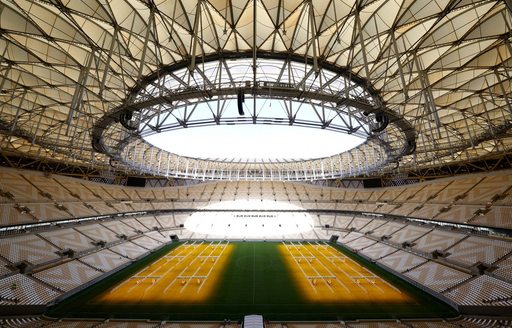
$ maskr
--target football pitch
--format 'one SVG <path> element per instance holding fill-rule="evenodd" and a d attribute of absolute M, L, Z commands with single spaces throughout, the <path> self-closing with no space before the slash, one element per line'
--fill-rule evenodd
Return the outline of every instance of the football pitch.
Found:
<path fill-rule="evenodd" d="M 239 320 L 246 314 L 263 314 L 267 320 L 334 320 L 364 318 L 450 317 L 456 315 L 455 311 L 438 300 L 368 262 L 336 245 L 320 242 L 254 242 L 190 241 L 170 245 L 64 301 L 49 311 L 47 315 L 57 317 L 85 317 L 140 318 L 168 320 Z"/>

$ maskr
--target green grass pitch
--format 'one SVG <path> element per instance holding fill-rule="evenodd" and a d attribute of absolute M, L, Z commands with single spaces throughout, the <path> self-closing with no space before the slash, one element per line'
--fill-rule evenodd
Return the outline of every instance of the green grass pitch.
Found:
<path fill-rule="evenodd" d="M 213 297 L 201 304 L 135 304 L 117 305 L 94 304 L 93 300 L 104 291 L 113 285 L 125 279 L 162 256 L 180 243 L 175 243 L 164 247 L 156 252 L 54 306 L 45 314 L 51 317 L 112 318 L 131 318 L 169 320 L 222 320 L 226 318 L 237 321 L 247 314 L 263 314 L 266 320 L 291 320 L 295 321 L 322 320 L 326 321 L 365 318 L 406 318 L 451 317 L 458 315 L 455 310 L 433 297 L 338 245 L 333 246 L 386 280 L 402 291 L 414 297 L 415 302 L 401 305 L 376 303 L 338 304 L 311 303 L 302 297 L 287 269 L 283 259 L 278 250 L 278 242 L 234 242 L 235 246 L 223 275 L 218 283 Z"/>

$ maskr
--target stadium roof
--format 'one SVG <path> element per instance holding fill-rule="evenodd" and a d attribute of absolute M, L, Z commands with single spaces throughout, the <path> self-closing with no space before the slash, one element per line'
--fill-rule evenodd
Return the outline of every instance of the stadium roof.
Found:
<path fill-rule="evenodd" d="M 246 179 L 252 173 L 259 179 L 270 178 L 269 172 L 292 172 L 301 179 L 370 174 L 377 169 L 392 169 L 399 160 L 401 168 L 436 166 L 510 152 L 512 120 L 512 44 L 512 18 L 510 1 L 434 0 L 353 1 L 345 0 L 146 0 L 78 1 L 64 0 L 18 1 L 0 0 L 0 145 L 3 154 L 45 158 L 81 165 L 108 166 L 112 159 L 118 161 L 121 169 L 129 168 L 160 175 L 169 175 L 169 171 L 164 172 L 160 152 L 147 149 L 125 138 L 129 132 L 117 123 L 132 119 L 137 97 L 162 75 L 170 76 L 181 68 L 200 77 L 205 64 L 216 61 L 228 71 L 226 60 L 273 60 L 281 60 L 284 66 L 303 62 L 304 75 L 322 76 L 323 69 L 347 80 L 346 89 L 362 88 L 358 94 L 346 98 L 345 114 L 369 124 L 379 124 L 382 112 L 389 120 L 390 126 L 370 130 L 365 148 L 345 155 L 353 164 L 338 164 L 333 159 L 290 163 L 207 163 L 167 156 L 167 162 L 176 161 L 175 176 L 200 177 L 199 171 L 214 170 L 210 178 L 219 178 L 218 172 L 245 172 Z M 323 94 L 316 97 L 317 106 L 335 103 L 334 110 L 342 105 Z M 376 138 L 387 153 L 387 158 L 373 143 Z M 282 97 L 302 98 L 302 94 L 287 94 L 283 91 Z M 338 173 L 321 174 L 328 166 Z M 375 165 L 366 166 L 370 152 Z M 208 92 L 203 97 L 192 93 L 193 99 L 213 96 Z M 126 145 L 132 145 L 139 153 L 131 153 Z M 319 91 L 325 90 L 326 81 L 320 82 Z M 324 126 L 331 121 L 319 119 Z M 185 80 L 182 85 L 195 87 Z M 151 167 L 141 167 L 150 161 Z M 248 114 L 256 122 L 256 115 Z"/>

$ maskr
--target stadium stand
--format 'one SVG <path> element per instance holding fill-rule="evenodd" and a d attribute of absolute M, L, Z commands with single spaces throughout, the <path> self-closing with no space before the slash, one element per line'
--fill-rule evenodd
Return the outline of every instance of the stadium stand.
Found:
<path fill-rule="evenodd" d="M 5 260 L 0 259 L 0 277 L 3 277 L 5 275 L 11 274 L 13 271 L 7 267 L 8 265 L 9 264 L 3 261 Z"/>
<path fill-rule="evenodd" d="M 102 272 L 82 263 L 77 260 L 73 260 L 33 274 L 34 277 L 64 292 L 67 292 L 84 285 L 88 282 L 100 276 Z"/>
<path fill-rule="evenodd" d="M 372 212 L 380 212 L 380 210 L 378 211 L 377 210 L 379 207 L 379 205 L 370 203 L 359 203 L 355 208 L 356 211 L 374 213 Z"/>
<path fill-rule="evenodd" d="M 117 210 L 111 203 L 100 201 L 96 201 L 92 202 L 87 203 L 92 209 L 98 213 L 98 214 L 103 215 L 113 214 L 117 212 Z"/>
<path fill-rule="evenodd" d="M 426 219 L 428 220 L 436 218 L 436 217 L 439 213 L 447 207 L 448 206 L 444 204 L 424 203 L 415 208 L 409 215 L 415 217 Z"/>
<path fill-rule="evenodd" d="M 512 326 L 512 320 L 484 317 L 465 317 L 458 322 L 460 327 L 467 327 L 471 328 L 476 327 L 476 328 L 481 327 L 495 327 L 504 328 Z"/>
<path fill-rule="evenodd" d="M 54 181 L 67 190 L 68 190 L 71 195 L 76 198 L 84 202 L 98 201 L 100 198 L 96 196 L 96 195 L 83 185 L 75 179 L 66 177 L 54 176 Z"/>
<path fill-rule="evenodd" d="M 47 313 L 41 310 L 130 265 L 136 271 L 174 246 L 186 248 L 185 256 L 166 256 L 165 263 L 179 262 L 205 247 L 214 252 L 252 246 L 242 242 L 227 246 L 233 240 L 264 241 L 262 248 L 304 244 L 311 254 L 324 255 L 328 265 L 318 272 L 319 257 L 289 252 L 311 293 L 329 289 L 335 300 L 347 295 L 335 292 L 335 284 L 350 292 L 330 270 L 338 270 L 348 257 L 413 284 L 435 310 L 434 298 L 458 311 L 459 316 L 421 319 L 402 318 L 390 312 L 387 320 L 350 320 L 330 311 L 332 322 L 268 322 L 267 328 L 359 328 L 512 327 L 512 0 L 290 0 L 86 0 L 0 0 L 0 327 L 100 327 L 243 328 L 239 322 L 170 322 L 173 313 L 166 313 L 161 320 L 117 320 L 111 314 L 92 319 L 70 319 L 28 315 Z M 203 127 L 223 129 L 236 125 L 243 128 L 290 128 L 275 140 L 292 142 L 292 155 L 259 155 L 247 142 L 235 145 L 247 135 L 239 132 L 228 142 L 214 142 L 215 154 L 186 154 L 173 148 L 180 145 L 192 150 L 192 138 L 164 140 L 162 148 L 149 138 L 162 139 L 179 130 L 198 132 Z M 217 263 L 224 263 L 220 255 L 207 262 L 202 259 L 196 273 L 176 276 L 184 291 L 189 283 L 202 292 L 214 289 L 219 299 L 225 291 L 204 283 Z M 341 150 L 347 143 L 331 136 L 309 147 L 292 135 L 294 129 L 307 127 L 301 135 L 314 142 L 312 131 L 353 138 L 360 143 Z M 378 284 L 369 269 L 365 273 L 344 274 L 363 294 Z M 237 278 L 251 278 L 254 295 L 267 258 L 257 260 L 253 246 L 252 276 L 241 274 L 226 282 L 235 284 Z M 228 219 L 258 221 L 253 235 L 246 224 L 224 232 Z M 166 283 L 160 275 L 138 276 L 130 282 L 137 285 Z M 259 129 L 255 141 L 268 150 L 275 144 L 264 140 L 268 133 Z M 202 145 L 221 134 L 210 133 L 199 138 Z M 289 220 L 292 233 L 285 231 L 277 219 Z M 329 152 L 318 155 L 302 151 L 317 148 Z M 340 255 L 324 244 L 338 242 Z M 246 208 L 232 209 L 234 202 L 250 204 Z M 379 304 L 374 298 L 367 316 Z M 204 214 L 216 224 L 203 224 Z M 277 231 L 259 233 L 262 226 Z M 234 155 L 219 154 L 223 150 L 234 151 Z M 204 246 L 205 240 L 222 246 Z M 249 149 L 249 157 L 237 154 Z M 386 306 L 400 308 L 390 301 Z"/>
<path fill-rule="evenodd" d="M 508 256 L 508 257 L 494 264 L 498 267 L 493 271 L 492 270 L 492 275 L 494 275 L 503 278 L 501 279 L 506 279 L 507 281 L 512 282 L 512 256 Z"/>
<path fill-rule="evenodd" d="M 156 219 L 161 227 L 176 227 L 177 225 L 174 220 L 174 215 L 167 215 L 163 214 L 165 215 L 159 215 Z"/>
<path fill-rule="evenodd" d="M 7 197 L 1 205 L 14 211 L 2 216 L 2 225 L 40 222 L 34 219 L 34 213 L 46 220 L 63 219 L 63 214 L 70 218 L 75 213 L 85 217 L 99 213 L 118 213 L 122 210 L 132 211 L 138 207 L 133 203 L 115 203 L 121 201 L 146 203 L 155 194 L 182 198 L 178 208 L 188 208 L 195 196 L 209 203 L 215 199 L 224 199 L 229 188 L 229 199 L 240 197 L 274 197 L 274 192 L 280 192 L 311 208 L 333 210 L 362 208 L 361 212 L 314 215 L 315 229 L 308 232 L 279 236 L 286 240 L 328 240 L 332 234 L 339 235 L 339 242 L 387 268 L 400 273 L 428 289 L 441 294 L 462 305 L 494 306 L 508 304 L 507 295 L 510 284 L 510 256 L 512 244 L 500 238 L 471 234 L 466 230 L 407 220 L 407 218 L 370 217 L 363 213 L 378 201 L 388 201 L 393 215 L 410 212 L 410 217 L 433 217 L 445 222 L 462 223 L 471 214 L 486 208 L 490 210 L 474 215 L 470 223 L 484 221 L 486 225 L 504 228 L 509 225 L 507 206 L 498 205 L 491 188 L 500 175 L 488 181 L 486 194 L 476 194 L 479 185 L 487 180 L 480 176 L 468 179 L 463 187 L 447 188 L 457 181 L 442 180 L 415 185 L 414 193 L 404 186 L 369 192 L 351 192 L 340 190 L 317 191 L 306 185 L 288 185 L 265 183 L 256 184 L 252 182 L 238 183 L 234 189 L 229 183 L 147 190 L 135 188 L 128 193 L 108 186 L 56 176 L 33 179 L 30 171 L 19 172 L 8 169 L 10 176 L 23 174 L 23 180 L 14 187 L 9 185 L 1 187 L 11 191 L 29 190 L 31 197 L 23 196 L 24 203 L 17 203 Z M 17 277 L 21 283 L 52 291 L 51 296 L 43 299 L 47 302 L 133 261 L 169 242 L 171 234 L 177 234 L 179 238 L 200 240 L 209 236 L 180 227 L 190 217 L 190 213 L 169 213 L 163 214 L 75 222 L 69 226 L 51 225 L 40 231 L 18 233 L 6 232 L 0 240 L 0 261 L 5 261 L 0 272 L 0 278 Z M 479 296 L 463 296 L 481 282 L 487 289 L 501 289 L 502 293 Z M 34 210 L 24 213 L 14 208 L 18 204 L 28 208 L 43 204 L 53 209 L 44 215 Z M 22 274 L 7 265 L 24 263 L 36 266 L 35 272 Z M 61 210 L 43 194 L 54 190 L 56 195 L 52 200 L 64 206 Z M 469 272 L 482 263 L 484 272 Z M 489 219 L 493 213 L 502 213 L 501 219 Z M 495 193 L 502 195 L 508 189 L 502 188 Z M 346 194 L 353 203 L 346 203 L 343 198 Z M 337 196 L 344 202 L 331 202 Z M 414 196 L 419 203 L 408 203 Z M 426 207 L 430 213 L 419 215 Z M 487 204 L 489 197 L 493 198 L 491 207 Z M 431 259 L 440 255 L 440 262 Z M 207 196 L 208 188 L 213 194 Z M 358 207 L 366 203 L 369 207 Z"/>
<path fill-rule="evenodd" d="M 354 218 L 347 227 L 349 229 L 357 230 L 358 231 L 362 229 L 365 226 L 370 223 L 371 219 L 363 218 Z"/>
<path fill-rule="evenodd" d="M 67 212 L 67 207 L 53 203 L 22 203 L 19 205 L 29 208 L 31 214 L 39 221 L 48 221 L 54 219 L 67 219 L 72 218 L 71 214 Z"/>
<path fill-rule="evenodd" d="M 52 300 L 60 295 L 61 293 L 38 282 L 22 274 L 16 274 L 0 279 L 0 305 L 43 305 L 48 303 Z"/>
<path fill-rule="evenodd" d="M 100 224 L 113 232 L 118 236 L 125 235 L 123 236 L 129 237 L 133 236 L 137 234 L 135 230 L 121 221 L 111 221 L 102 223 Z"/>
<path fill-rule="evenodd" d="M 403 273 L 426 262 L 427 260 L 423 258 L 413 254 L 406 252 L 402 250 L 398 250 L 398 251 L 391 254 L 382 258 L 379 262 L 380 263 L 394 270 L 394 271 Z"/>
<path fill-rule="evenodd" d="M 509 175 L 495 175 L 489 174 L 482 179 L 475 187 L 464 193 L 464 197 L 461 198 L 456 201 L 456 204 L 484 204 L 492 201 L 501 197 L 507 189 L 509 189 L 512 185 L 512 177 Z"/>
<path fill-rule="evenodd" d="M 146 201 L 161 200 L 165 198 L 164 194 L 161 190 L 155 189 L 148 189 L 150 188 L 144 189 L 139 188 L 134 190 L 139 198 Z"/>
<path fill-rule="evenodd" d="M 506 255 L 512 252 L 512 242 L 496 239 L 487 238 L 472 236 L 465 239 L 447 250 L 451 253 L 447 259 L 455 260 L 468 265 L 472 265 L 478 262 L 481 262 L 487 264 L 492 264 L 502 258 Z"/>
<path fill-rule="evenodd" d="M 136 211 L 150 211 L 154 209 L 153 203 L 149 202 L 135 202 L 130 204 L 131 208 Z M 166 209 L 164 208 L 166 207 L 162 208 L 160 209 Z"/>
<path fill-rule="evenodd" d="M 392 234 L 404 228 L 406 225 L 402 223 L 394 222 L 387 222 L 386 224 L 379 226 L 376 230 L 375 228 L 372 234 L 372 235 L 377 237 L 380 238 L 386 236 L 392 237 L 391 236 Z"/>
<path fill-rule="evenodd" d="M 424 183 L 424 187 L 422 188 L 410 198 L 409 197 L 408 202 L 421 203 L 427 202 L 433 198 L 451 182 L 448 181 L 439 180 L 434 183 Z M 418 188 L 421 184 L 417 185 Z"/>
<path fill-rule="evenodd" d="M 78 260 L 103 272 L 109 272 L 131 261 L 127 258 L 115 253 L 108 249 L 105 249 L 82 257 Z"/>
<path fill-rule="evenodd" d="M 415 203 L 408 202 L 404 203 L 400 203 L 396 205 L 394 209 L 390 212 L 390 214 L 404 216 L 406 216 L 410 214 L 415 211 L 415 210 L 421 206 L 421 203 Z"/>
<path fill-rule="evenodd" d="M 512 216 L 512 206 L 504 206 L 494 205 L 485 213 L 483 212 L 474 216 L 470 223 L 483 226 L 512 229 L 512 222 L 510 219 Z M 485 207 L 483 211 L 486 211 Z"/>
<path fill-rule="evenodd" d="M 116 199 L 108 192 L 104 189 L 104 185 L 97 183 L 83 182 L 82 185 L 85 188 L 94 196 L 96 200 L 112 201 Z M 109 186 L 105 186 L 105 188 L 110 189 L 111 187 Z"/>
<path fill-rule="evenodd" d="M 370 239 L 364 236 L 361 237 L 356 239 L 345 244 L 347 246 L 357 252 L 361 251 L 363 249 L 372 245 L 376 243 L 376 241 L 372 239 Z"/>
<path fill-rule="evenodd" d="M 6 204 L 0 204 L 0 214 L 1 218 L 0 226 L 19 225 L 24 224 L 28 224 L 32 223 L 37 222 L 37 219 L 30 213 L 30 209 L 22 207 L 16 204 L 8 203 Z"/>
<path fill-rule="evenodd" d="M 76 230 L 85 235 L 91 239 L 97 242 L 103 242 L 108 243 L 120 240 L 119 239 L 114 232 L 106 228 L 100 224 L 87 224 L 89 225 L 75 227 Z"/>
<path fill-rule="evenodd" d="M 29 202 L 47 202 L 49 199 L 41 194 L 34 186 L 27 181 L 24 177 L 19 174 L 20 171 L 12 169 L 2 168 L 0 171 L 0 188 L 5 192 L 7 192 L 12 195 L 14 201 L 18 203 Z M 30 179 L 33 175 L 37 174 L 33 172 L 30 172 Z"/>
<path fill-rule="evenodd" d="M 151 201 L 151 206 L 152 204 L 153 209 L 158 210 L 167 210 L 171 209 L 169 202 L 165 201 Z"/>
<path fill-rule="evenodd" d="M 463 234 L 439 229 L 435 229 L 423 236 L 416 240 L 413 247 L 424 252 L 432 252 L 436 250 L 443 251 L 465 238 L 468 236 Z"/>
<path fill-rule="evenodd" d="M 134 204 L 136 204 L 131 201 L 114 201 L 112 202 L 111 203 L 112 207 L 117 211 L 115 212 L 126 212 L 137 211 L 139 210 L 133 207 Z M 129 202 L 130 203 L 125 203 L 125 202 Z"/>
<path fill-rule="evenodd" d="M 402 229 L 395 232 L 391 235 L 391 241 L 398 243 L 402 243 L 406 242 L 411 243 L 417 239 L 425 235 L 433 229 L 412 225 L 408 225 Z"/>
<path fill-rule="evenodd" d="M 70 214 L 72 218 L 76 218 L 94 216 L 98 214 L 94 209 L 87 207 L 84 203 L 74 202 L 66 202 L 64 207 L 65 207 L 66 212 Z"/>
<path fill-rule="evenodd" d="M 486 275 L 482 275 L 463 284 L 444 294 L 460 305 L 479 306 L 508 306 L 512 305 L 512 285 L 501 280 Z"/>
<path fill-rule="evenodd" d="M 395 204 L 382 204 L 378 206 L 377 209 L 373 210 L 372 212 L 389 214 L 390 213 L 395 209 L 397 205 Z"/>
<path fill-rule="evenodd" d="M 112 247 L 111 246 L 110 250 L 126 258 L 128 258 L 132 260 L 136 259 L 148 253 L 148 250 L 140 246 L 130 242 L 126 242 Z"/>
<path fill-rule="evenodd" d="M 368 233 L 370 234 L 376 230 L 383 225 L 387 223 L 388 222 L 384 220 L 374 219 L 372 221 L 360 228 L 358 230 L 363 233 Z"/>
<path fill-rule="evenodd" d="M 469 177 L 463 177 L 454 179 L 444 188 L 440 191 L 432 198 L 432 202 L 438 203 L 449 204 L 454 202 L 465 197 L 466 193 L 473 189 L 483 178 L 480 176 L 476 175 Z"/>
<path fill-rule="evenodd" d="M 436 220 L 443 221 L 463 223 L 467 223 L 472 220 L 472 219 L 480 208 L 479 206 L 463 205 L 455 205 L 448 207 L 443 207 L 440 212 L 435 218 Z"/>
<path fill-rule="evenodd" d="M 94 247 L 93 243 L 94 240 L 79 232 L 72 228 L 63 229 L 55 230 L 39 233 L 38 235 L 63 250 L 67 249 L 71 249 L 77 252 L 81 252 Z"/>
<path fill-rule="evenodd" d="M 376 243 L 376 244 L 370 246 L 366 248 L 361 251 L 364 255 L 374 260 L 380 260 L 380 259 L 397 251 L 398 250 L 394 247 L 390 246 L 380 243 Z"/>
<path fill-rule="evenodd" d="M 58 202 L 72 202 L 77 200 L 77 197 L 73 196 L 69 191 L 50 177 L 47 177 L 42 175 L 32 173 L 29 175 L 20 174 L 22 177 L 36 188 L 38 189 L 39 193 L 48 199 Z"/>
<path fill-rule="evenodd" d="M 60 257 L 57 253 L 58 249 L 49 243 L 35 235 L 30 235 L 15 236 L 11 238 L 0 238 L 0 255 L 11 263 L 16 264 L 23 261 L 27 261 L 31 264 L 40 264 L 49 261 L 59 259 Z"/>
<path fill-rule="evenodd" d="M 153 231 L 145 234 L 145 236 L 149 237 L 161 243 L 166 243 L 170 241 L 168 234 L 166 236 L 165 233 L 161 233 L 157 231 Z"/>
<path fill-rule="evenodd" d="M 472 277 L 471 275 L 459 271 L 435 262 L 430 261 L 406 272 L 405 275 L 421 284 L 430 288 L 438 292 L 442 292 Z"/>
<path fill-rule="evenodd" d="M 350 232 L 348 233 L 343 234 L 345 235 L 340 235 L 339 242 L 341 242 L 343 244 L 347 244 L 363 236 L 363 234 L 356 232 Z"/>
<path fill-rule="evenodd" d="M 502 194 L 501 197 L 494 202 L 494 205 L 505 206 L 511 207 L 512 205 L 512 187 L 511 187 L 507 189 L 507 191 Z"/>
<path fill-rule="evenodd" d="M 136 230 L 144 232 L 149 230 L 149 228 L 144 225 L 136 219 L 134 218 L 130 218 L 132 219 L 128 219 L 122 220 L 122 222 Z"/>
<path fill-rule="evenodd" d="M 341 229 L 346 229 L 351 222 L 353 221 L 354 217 L 354 215 L 351 216 L 347 215 L 336 215 L 333 222 L 330 225 L 333 227 Z"/>
<path fill-rule="evenodd" d="M 141 246 L 149 250 L 152 250 L 162 245 L 161 242 L 158 241 L 145 235 L 145 236 L 140 237 L 135 239 L 132 239 L 132 242 L 137 245 Z"/>

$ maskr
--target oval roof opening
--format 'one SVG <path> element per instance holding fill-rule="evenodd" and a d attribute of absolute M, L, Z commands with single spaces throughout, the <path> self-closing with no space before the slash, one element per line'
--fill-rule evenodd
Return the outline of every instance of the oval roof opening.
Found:
<path fill-rule="evenodd" d="M 349 150 L 363 143 L 367 139 L 356 136 L 330 130 L 293 126 L 254 124 L 245 124 L 243 125 L 223 125 L 186 128 L 156 133 L 145 137 L 145 140 L 157 147 L 178 155 L 195 158 L 239 162 L 272 162 L 302 160 L 321 158 L 329 156 Z"/>

